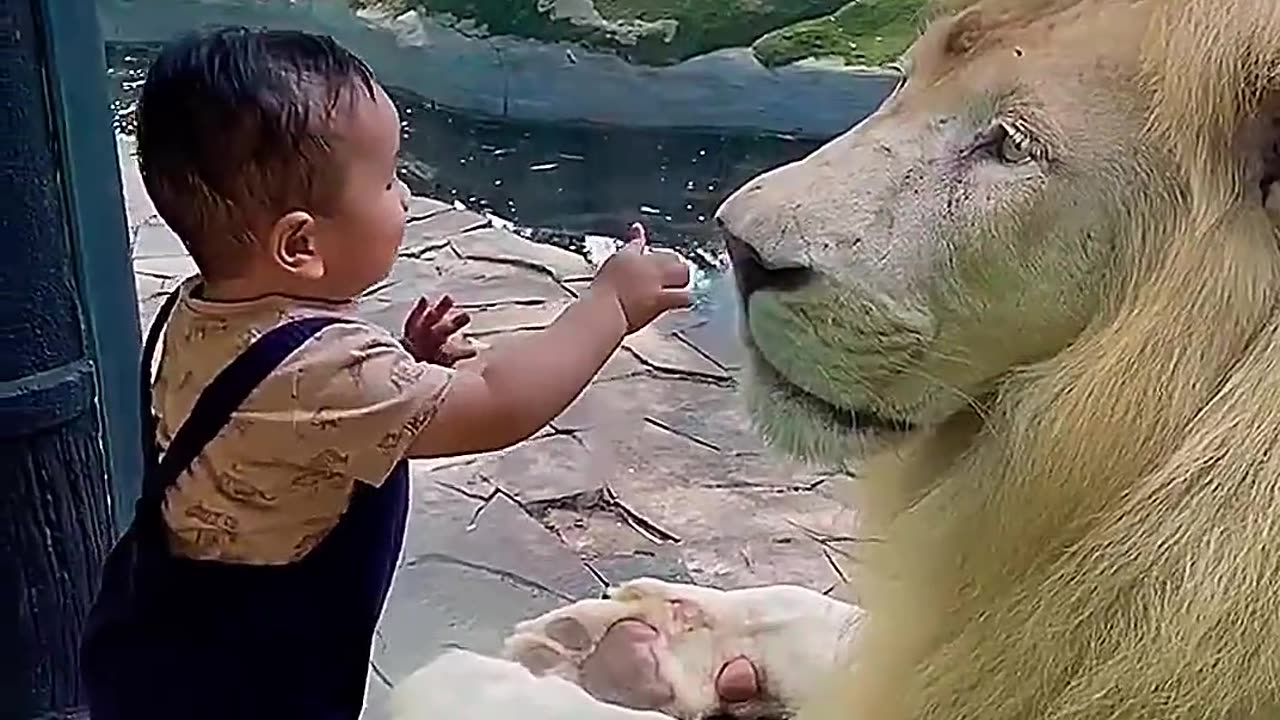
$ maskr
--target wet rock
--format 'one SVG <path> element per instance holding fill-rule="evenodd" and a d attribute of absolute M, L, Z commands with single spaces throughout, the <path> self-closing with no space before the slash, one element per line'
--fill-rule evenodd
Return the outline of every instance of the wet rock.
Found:
<path fill-rule="evenodd" d="M 133 255 L 136 260 L 163 258 L 185 258 L 188 254 L 185 247 L 176 235 L 166 225 L 152 224 L 142 224 L 132 232 Z M 187 263 L 181 262 L 180 267 L 187 267 Z"/>
<path fill-rule="evenodd" d="M 453 205 L 437 199 L 420 196 L 413 196 L 410 200 L 407 215 L 411 224 L 415 221 L 424 220 L 434 216 L 454 209 Z"/>
<path fill-rule="evenodd" d="M 578 255 L 547 245 L 535 244 L 506 230 L 491 228 L 458 235 L 452 239 L 452 246 L 462 258 L 512 264 L 530 269 L 561 281 L 569 281 L 585 277 L 590 278 L 593 271 L 586 259 Z"/>
<path fill-rule="evenodd" d="M 636 355 L 645 366 L 664 372 L 723 381 L 732 379 L 726 370 L 699 352 L 691 345 L 674 336 L 666 334 L 660 330 L 651 326 L 632 335 L 624 341 L 624 347 Z"/>
<path fill-rule="evenodd" d="M 197 269 L 193 260 L 187 255 L 170 255 L 155 257 L 143 257 L 135 258 L 134 265 L 135 273 L 164 281 L 185 278 L 197 273 Z"/>
<path fill-rule="evenodd" d="M 468 210 L 459 210 L 449 205 L 429 212 L 420 219 L 413 219 L 406 225 L 405 236 L 405 248 L 413 248 L 424 244 L 439 243 L 443 246 L 461 234 L 490 227 L 490 221 L 482 215 Z"/>
<path fill-rule="evenodd" d="M 434 471 L 414 468 L 415 502 L 404 559 L 380 626 L 373 663 L 393 684 L 452 645 L 487 653 L 498 652 L 507 633 L 519 620 L 599 592 L 601 588 L 576 555 L 504 494 L 482 500 L 432 487 Z"/>

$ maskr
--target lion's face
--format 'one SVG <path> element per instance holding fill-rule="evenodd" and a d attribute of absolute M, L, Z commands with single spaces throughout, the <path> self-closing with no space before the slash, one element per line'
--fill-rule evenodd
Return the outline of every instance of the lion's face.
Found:
<path fill-rule="evenodd" d="M 1087 17 L 1016 28 L 983 28 L 980 14 L 936 23 L 913 48 L 909 78 L 874 115 L 801 162 L 775 170 L 747 183 L 722 206 L 718 218 L 726 234 L 742 302 L 744 336 L 754 355 L 748 402 L 767 436 L 790 452 L 825 460 L 866 449 L 866 440 L 890 441 L 980 405 L 1012 371 L 1060 352 L 1101 312 L 1120 259 L 1117 239 L 1138 196 L 1149 189 L 1151 154 L 1140 144 L 1145 113 L 1137 72 L 1135 11 L 1115 2 L 1105 10 L 1081 10 Z"/>

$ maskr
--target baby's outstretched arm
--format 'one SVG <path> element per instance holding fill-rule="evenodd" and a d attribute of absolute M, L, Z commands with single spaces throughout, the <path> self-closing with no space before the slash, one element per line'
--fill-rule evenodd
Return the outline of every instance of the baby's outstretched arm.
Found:
<path fill-rule="evenodd" d="M 437 457 L 489 451 L 507 447 L 528 438 L 560 414 L 581 393 L 617 349 L 625 336 L 647 325 L 663 313 L 689 304 L 687 266 L 674 253 L 645 253 L 643 232 L 632 231 L 636 238 L 604 264 L 588 291 L 544 330 L 507 345 L 487 358 L 482 371 L 458 370 L 437 413 L 411 444 L 408 457 Z"/>

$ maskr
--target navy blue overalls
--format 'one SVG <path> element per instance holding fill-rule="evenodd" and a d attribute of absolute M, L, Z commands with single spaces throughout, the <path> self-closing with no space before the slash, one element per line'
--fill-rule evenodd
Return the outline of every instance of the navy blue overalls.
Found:
<path fill-rule="evenodd" d="M 101 587 L 89 617 L 80 658 L 93 720 L 355 720 L 361 713 L 373 638 L 403 545 L 409 498 L 408 465 L 402 461 L 378 488 L 358 482 L 347 510 L 328 536 L 300 560 L 285 565 L 261 566 L 186 559 L 170 554 L 162 508 L 165 493 L 223 427 L 253 389 L 288 356 L 326 326 L 343 320 L 330 317 L 301 318 L 269 330 L 233 361 L 206 387 L 162 456 L 155 442 L 150 386 L 151 361 L 179 292 L 170 296 L 151 327 L 143 354 L 142 387 L 146 473 L 134 520 L 106 559 Z"/>

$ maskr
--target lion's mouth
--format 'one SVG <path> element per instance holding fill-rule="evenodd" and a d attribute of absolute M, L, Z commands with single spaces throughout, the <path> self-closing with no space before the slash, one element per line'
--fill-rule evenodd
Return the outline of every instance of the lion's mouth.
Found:
<path fill-rule="evenodd" d="M 917 427 L 909 421 L 886 417 L 870 411 L 842 407 L 806 391 L 790 381 L 772 365 L 768 361 L 758 349 L 748 343 L 756 371 L 762 380 L 776 391 L 787 395 L 789 399 L 805 408 L 813 415 L 828 420 L 832 425 L 849 432 L 880 434 L 901 434 L 913 432 Z"/>

